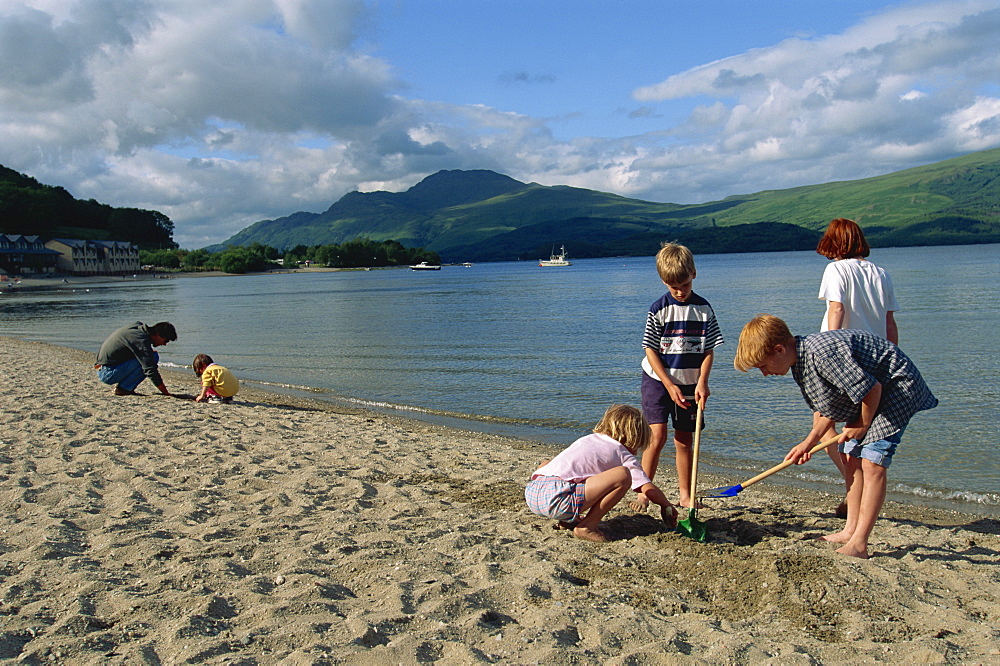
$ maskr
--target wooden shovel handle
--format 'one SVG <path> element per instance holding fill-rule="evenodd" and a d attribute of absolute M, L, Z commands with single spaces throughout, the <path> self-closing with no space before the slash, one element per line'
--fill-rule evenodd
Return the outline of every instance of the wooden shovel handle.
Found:
<path fill-rule="evenodd" d="M 787 460 L 757 475 L 746 481 L 742 482 L 741 487 L 745 489 L 749 486 L 795 463 L 791 460 Z M 839 439 L 839 434 L 814 446 L 810 451 L 810 455 L 814 454 L 834 443 Z"/>
<path fill-rule="evenodd" d="M 693 506 L 697 506 L 697 493 L 696 495 L 701 432 L 702 428 L 701 426 L 703 413 L 703 405 L 700 401 L 697 405 L 696 423 L 694 437 L 692 455 L 692 466 L 690 486 L 690 495 Z"/>

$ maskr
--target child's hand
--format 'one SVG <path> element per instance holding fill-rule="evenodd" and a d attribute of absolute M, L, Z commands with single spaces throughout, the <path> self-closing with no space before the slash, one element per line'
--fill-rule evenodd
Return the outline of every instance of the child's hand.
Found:
<path fill-rule="evenodd" d="M 813 442 L 809 440 L 804 440 L 804 441 L 792 448 L 783 460 L 787 461 L 791 461 L 798 465 L 808 462 L 811 458 L 810 450 L 812 447 Z"/>
<path fill-rule="evenodd" d="M 669 530 L 670 529 L 675 529 L 677 524 L 679 514 L 676 508 L 668 502 L 667 505 L 661 506 L 661 518 Z"/>
<path fill-rule="evenodd" d="M 687 409 L 691 405 L 684 396 L 680 388 L 671 382 L 670 384 L 665 386 L 669 395 L 674 403 L 683 408 Z"/>
<path fill-rule="evenodd" d="M 869 428 L 869 427 L 861 423 L 847 423 L 842 431 L 838 442 L 843 443 L 853 439 L 862 442 Z"/>

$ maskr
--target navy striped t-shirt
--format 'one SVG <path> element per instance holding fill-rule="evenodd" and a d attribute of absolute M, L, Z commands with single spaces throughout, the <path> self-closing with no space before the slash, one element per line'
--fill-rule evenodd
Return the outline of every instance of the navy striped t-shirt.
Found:
<path fill-rule="evenodd" d="M 715 314 L 708 301 L 692 292 L 686 301 L 680 302 L 667 293 L 651 305 L 647 318 L 643 339 L 643 347 L 655 350 L 672 380 L 679 385 L 692 385 L 697 383 L 700 377 L 700 367 L 706 353 L 724 342 Z M 642 364 L 645 372 L 652 377 L 657 378 L 646 358 Z"/>

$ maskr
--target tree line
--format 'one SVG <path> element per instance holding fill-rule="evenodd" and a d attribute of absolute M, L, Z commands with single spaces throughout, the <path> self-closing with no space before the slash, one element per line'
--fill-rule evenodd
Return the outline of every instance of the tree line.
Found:
<path fill-rule="evenodd" d="M 409 248 L 394 240 L 374 241 L 364 238 L 358 238 L 341 244 L 318 245 L 312 246 L 299 245 L 287 250 L 282 254 L 278 249 L 256 242 L 246 246 L 231 246 L 219 252 L 209 252 L 204 249 L 193 250 L 169 249 L 140 251 L 140 263 L 163 269 L 196 271 L 215 270 L 238 274 L 264 271 L 279 267 L 279 258 L 286 268 L 308 262 L 312 265 L 339 268 L 381 267 L 407 265 L 421 262 L 440 263 L 440 258 L 437 253 L 420 248 Z"/>
<path fill-rule="evenodd" d="M 132 208 L 116 208 L 93 200 L 76 200 L 66 189 L 42 184 L 33 178 L 0 165 L 0 233 L 35 235 L 46 237 L 84 238 L 102 240 L 125 240 L 147 249 L 177 247 L 172 238 L 174 223 L 165 215 L 157 211 Z"/>

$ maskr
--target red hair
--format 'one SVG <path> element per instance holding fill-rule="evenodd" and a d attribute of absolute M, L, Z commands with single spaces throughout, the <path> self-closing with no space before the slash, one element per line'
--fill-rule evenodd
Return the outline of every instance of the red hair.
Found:
<path fill-rule="evenodd" d="M 870 253 L 870 247 L 860 227 L 852 220 L 844 218 L 837 218 L 830 222 L 824 234 L 817 245 L 816 252 L 830 259 L 837 259 L 861 257 L 868 257 Z"/>

